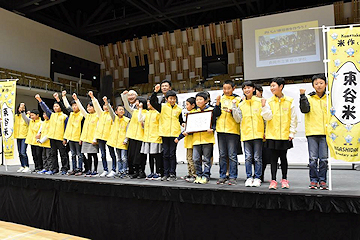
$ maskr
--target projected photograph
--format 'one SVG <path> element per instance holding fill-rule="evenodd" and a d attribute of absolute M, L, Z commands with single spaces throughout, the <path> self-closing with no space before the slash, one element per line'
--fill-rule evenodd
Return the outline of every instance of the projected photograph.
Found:
<path fill-rule="evenodd" d="M 257 67 L 263 67 L 288 64 L 292 64 L 316 61 L 320 61 L 319 42 L 318 30 L 308 29 L 312 26 L 317 25 L 317 20 L 312 22 L 309 22 L 266 29 L 256 30 L 256 63 Z"/>

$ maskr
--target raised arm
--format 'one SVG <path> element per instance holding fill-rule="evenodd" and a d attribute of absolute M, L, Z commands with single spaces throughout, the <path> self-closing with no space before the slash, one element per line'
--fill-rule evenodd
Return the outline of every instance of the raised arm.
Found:
<path fill-rule="evenodd" d="M 72 107 L 70 105 L 66 96 L 66 92 L 64 89 L 62 92 L 62 97 L 63 103 L 68 112 L 69 113 L 73 112 Z"/>
<path fill-rule="evenodd" d="M 52 112 L 45 103 L 46 102 L 43 102 L 39 94 L 36 94 L 35 97 L 36 100 L 38 100 L 39 104 L 42 109 L 50 119 Z"/>
<path fill-rule="evenodd" d="M 155 87 L 154 91 L 150 98 L 150 103 L 154 108 L 155 109 L 159 112 L 161 112 L 161 104 L 160 104 L 158 99 L 157 96 L 158 91 L 159 93 L 160 88 L 160 84 L 157 84 Z"/>
<path fill-rule="evenodd" d="M 94 108 L 99 118 L 100 118 L 103 111 L 99 103 L 99 102 L 94 96 L 92 91 L 89 91 L 88 94 L 90 97 L 94 106 Z"/>
<path fill-rule="evenodd" d="M 86 117 L 88 113 L 87 112 L 84 108 L 79 99 L 78 99 L 76 94 L 74 92 L 73 95 L 72 95 L 81 113 L 84 117 Z"/>
<path fill-rule="evenodd" d="M 115 121 L 115 117 L 116 117 L 115 113 L 113 109 L 110 105 L 108 101 L 106 95 L 105 97 L 104 95 L 103 100 L 105 104 L 109 110 L 109 113 L 111 117 L 113 122 Z"/>
<path fill-rule="evenodd" d="M 146 117 L 143 113 L 142 115 L 143 105 L 141 102 L 139 105 L 138 122 L 139 120 L 139 122 L 144 123 L 145 121 L 145 117 Z"/>
<path fill-rule="evenodd" d="M 121 98 L 124 105 L 124 107 L 132 116 L 134 109 L 131 108 L 128 101 L 128 91 L 124 91 L 121 95 Z"/>
<path fill-rule="evenodd" d="M 28 126 L 29 124 L 31 119 L 28 117 L 26 115 L 25 111 L 23 111 L 22 110 L 21 115 L 23 119 L 26 123 Z"/>

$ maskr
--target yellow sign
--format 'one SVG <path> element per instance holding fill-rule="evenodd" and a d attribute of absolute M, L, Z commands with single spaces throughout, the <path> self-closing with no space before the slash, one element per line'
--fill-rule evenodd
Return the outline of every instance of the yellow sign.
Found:
<path fill-rule="evenodd" d="M 3 144 L 3 152 L 5 159 L 13 159 L 14 143 L 14 118 L 15 108 L 16 86 L 16 80 L 10 79 L 12 80 L 4 81 L 4 80 L 0 82 L 0 97 L 1 119 L 1 125 Z"/>
<path fill-rule="evenodd" d="M 330 151 L 330 155 L 335 159 L 353 162 L 360 161 L 359 147 L 360 145 L 360 59 L 360 28 L 333 29 L 329 31 L 327 36 L 328 42 L 328 56 L 329 60 L 328 65 L 329 93 L 329 104 L 327 135 L 327 140 Z"/>

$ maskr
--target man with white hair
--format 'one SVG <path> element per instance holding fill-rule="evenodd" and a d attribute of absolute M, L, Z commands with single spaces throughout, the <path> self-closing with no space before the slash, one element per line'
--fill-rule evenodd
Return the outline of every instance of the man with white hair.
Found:
<path fill-rule="evenodd" d="M 135 101 L 138 96 L 137 92 L 133 90 L 128 91 L 126 90 L 121 94 L 121 98 L 124 105 L 125 110 L 125 114 L 124 115 L 129 118 L 131 118 L 131 114 L 132 110 L 136 109 Z"/>

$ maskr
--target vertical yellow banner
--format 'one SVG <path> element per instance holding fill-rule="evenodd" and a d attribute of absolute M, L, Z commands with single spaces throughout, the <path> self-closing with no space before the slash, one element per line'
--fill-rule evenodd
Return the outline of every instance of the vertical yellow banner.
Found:
<path fill-rule="evenodd" d="M 7 81 L 3 79 L 0 83 L 0 94 L 1 116 L 2 122 L 1 126 L 3 143 L 3 152 L 5 159 L 14 159 L 13 153 L 14 149 L 14 118 L 15 108 L 16 86 L 16 80 L 11 79 Z"/>
<path fill-rule="evenodd" d="M 360 28 L 355 28 L 337 29 L 331 29 L 328 33 L 327 37 L 328 41 L 328 56 L 329 60 L 328 65 L 329 93 L 329 104 L 327 136 L 327 140 L 332 158 L 345 161 L 352 162 L 360 161 L 359 151 L 360 141 L 360 51 Z"/>

